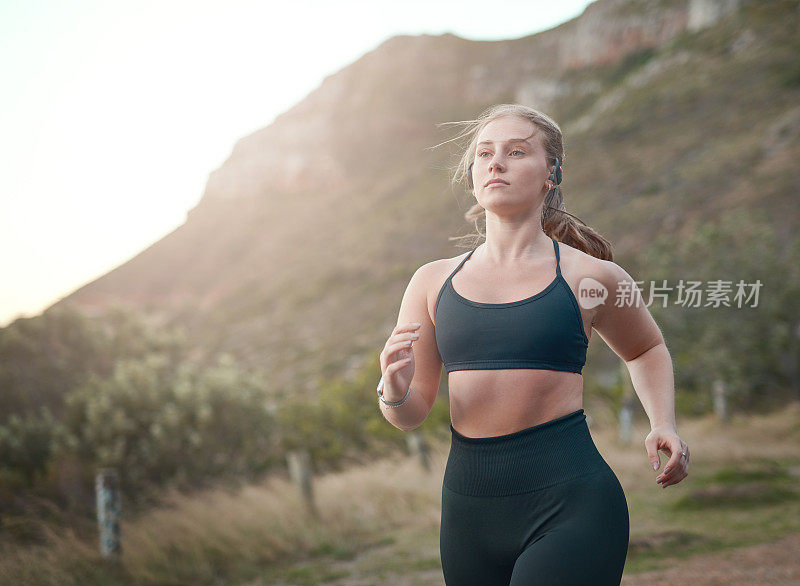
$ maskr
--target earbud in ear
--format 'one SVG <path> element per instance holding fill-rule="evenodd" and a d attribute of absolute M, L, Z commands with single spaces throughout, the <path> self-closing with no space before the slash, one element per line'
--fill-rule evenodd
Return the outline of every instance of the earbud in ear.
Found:
<path fill-rule="evenodd" d="M 560 163 L 558 157 L 556 157 L 555 160 L 554 170 L 550 175 L 548 179 L 557 185 L 559 185 L 562 181 L 562 173 Z"/>

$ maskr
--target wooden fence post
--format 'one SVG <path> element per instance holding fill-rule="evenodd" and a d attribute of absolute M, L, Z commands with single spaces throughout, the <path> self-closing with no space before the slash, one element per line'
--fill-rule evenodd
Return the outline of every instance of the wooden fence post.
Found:
<path fill-rule="evenodd" d="M 309 452 L 305 449 L 291 450 L 287 455 L 287 459 L 291 480 L 299 490 L 304 503 L 309 513 L 314 517 L 318 517 L 318 510 L 314 501 L 312 481 L 311 461 Z"/>
<path fill-rule="evenodd" d="M 96 495 L 97 518 L 99 529 L 101 555 L 108 559 L 117 559 L 121 553 L 121 536 L 119 519 L 121 506 L 119 483 L 119 474 L 115 468 L 104 468 L 97 471 L 95 483 Z"/>
<path fill-rule="evenodd" d="M 623 401 L 618 413 L 619 429 L 619 438 L 622 443 L 628 444 L 631 442 L 633 425 L 634 407 L 636 396 L 626 363 L 620 359 L 620 368 L 619 373 L 623 390 Z"/>
<path fill-rule="evenodd" d="M 729 412 L 727 402 L 727 390 L 724 381 L 718 379 L 713 382 L 712 388 L 714 411 L 719 421 L 724 424 L 728 422 L 729 418 Z"/>
<path fill-rule="evenodd" d="M 633 422 L 633 410 L 630 402 L 626 401 L 620 409 L 618 414 L 619 420 L 619 438 L 622 443 L 627 444 L 631 443 Z"/>
<path fill-rule="evenodd" d="M 787 367 L 787 372 L 790 382 L 791 387 L 794 392 L 795 399 L 800 400 L 800 320 L 798 320 L 794 326 L 792 334 L 789 338 L 788 352 L 785 355 Z"/>
<path fill-rule="evenodd" d="M 429 447 L 422 434 L 416 431 L 412 431 L 406 433 L 406 440 L 409 451 L 426 471 L 430 471 Z"/>

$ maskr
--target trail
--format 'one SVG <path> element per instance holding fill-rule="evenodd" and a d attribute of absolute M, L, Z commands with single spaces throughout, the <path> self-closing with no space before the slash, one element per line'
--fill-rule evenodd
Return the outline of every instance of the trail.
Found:
<path fill-rule="evenodd" d="M 623 577 L 622 586 L 671 586 L 676 584 L 709 585 L 800 585 L 800 534 L 792 534 L 777 541 L 753 546 L 731 549 L 716 553 L 699 555 L 686 559 L 676 561 L 671 569 L 651 571 Z"/>
<path fill-rule="evenodd" d="M 622 586 L 673 586 L 677 584 L 691 584 L 695 586 L 719 586 L 787 585 L 800 586 L 800 534 L 792 534 L 774 542 L 732 549 L 709 554 L 702 554 L 683 559 L 676 558 L 670 568 L 623 576 Z M 382 566 L 381 559 L 389 567 L 397 567 L 396 561 L 392 563 L 394 546 L 382 546 L 364 552 L 355 558 L 347 561 L 338 561 L 328 565 L 327 569 L 336 573 L 341 572 L 340 577 L 325 581 L 326 586 L 445 586 L 440 569 L 396 570 L 378 577 L 375 570 Z M 277 586 L 292 586 L 308 582 L 269 582 Z M 268 582 L 255 581 L 247 586 L 262 586 Z"/>

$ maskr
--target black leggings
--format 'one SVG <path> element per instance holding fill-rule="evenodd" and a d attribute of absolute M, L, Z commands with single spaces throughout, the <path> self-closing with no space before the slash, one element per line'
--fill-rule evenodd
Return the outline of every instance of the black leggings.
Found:
<path fill-rule="evenodd" d="M 444 474 L 440 534 L 440 554 L 445 581 L 448 586 L 522 586 L 567 585 L 620 586 L 629 540 L 629 516 L 626 498 L 617 477 L 598 451 L 591 437 L 583 408 L 569 414 L 511 434 L 481 438 L 464 437 L 451 426 L 451 447 Z"/>

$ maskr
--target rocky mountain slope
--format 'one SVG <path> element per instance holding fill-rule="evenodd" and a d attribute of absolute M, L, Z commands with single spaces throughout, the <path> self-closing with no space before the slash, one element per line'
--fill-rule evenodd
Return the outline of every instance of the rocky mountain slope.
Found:
<path fill-rule="evenodd" d="M 313 376 L 342 371 L 363 356 L 376 355 L 394 325 L 402 293 L 414 269 L 428 261 L 461 253 L 447 238 L 472 231 L 462 216 L 471 203 L 466 191 L 450 187 L 447 167 L 457 152 L 450 146 L 428 150 L 451 136 L 436 127 L 438 122 L 471 119 L 493 102 L 520 102 L 544 111 L 558 120 L 565 134 L 565 199 L 568 209 L 607 236 L 615 245 L 615 260 L 642 280 L 649 277 L 636 260 L 656 233 L 673 232 L 677 238 L 735 208 L 765 212 L 779 234 L 796 232 L 799 180 L 795 167 L 800 131 L 800 74 L 797 1 L 667 0 L 597 0 L 578 17 L 546 32 L 506 41 L 469 41 L 450 34 L 394 37 L 335 74 L 270 125 L 238 141 L 227 161 L 210 175 L 204 195 L 182 226 L 116 269 L 58 301 L 100 315 L 114 302 L 135 307 L 160 323 L 183 323 L 201 352 L 229 351 L 253 366 L 269 369 L 278 386 L 309 387 Z"/>

